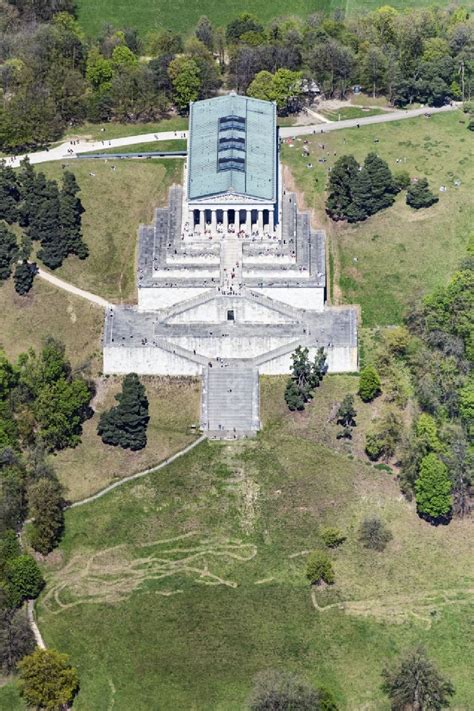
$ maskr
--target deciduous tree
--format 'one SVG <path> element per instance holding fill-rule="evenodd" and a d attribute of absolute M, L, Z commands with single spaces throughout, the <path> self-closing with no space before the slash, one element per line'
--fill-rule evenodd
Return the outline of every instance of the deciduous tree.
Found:
<path fill-rule="evenodd" d="M 431 452 L 424 457 L 421 461 L 419 475 L 415 483 L 416 500 L 418 512 L 423 515 L 435 520 L 448 517 L 451 511 L 453 502 L 452 495 L 452 484 L 449 478 L 447 467 L 438 457 L 435 453 Z"/>
<path fill-rule="evenodd" d="M 32 654 L 24 657 L 18 665 L 20 676 L 20 687 L 22 695 L 29 706 L 47 711 L 56 711 L 67 706 L 73 699 L 79 688 L 79 681 L 77 670 L 71 666 L 68 655 L 60 653 L 53 649 L 43 649 L 37 648 Z"/>

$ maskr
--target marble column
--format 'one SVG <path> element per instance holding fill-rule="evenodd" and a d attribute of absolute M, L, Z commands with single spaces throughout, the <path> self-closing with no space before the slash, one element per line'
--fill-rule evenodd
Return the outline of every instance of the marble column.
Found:
<path fill-rule="evenodd" d="M 251 233 L 251 210 L 246 210 L 246 215 L 245 228 L 247 235 L 250 235 Z"/>
<path fill-rule="evenodd" d="M 204 210 L 200 210 L 199 213 L 199 225 L 201 234 L 204 234 L 205 230 L 205 212 Z"/>
<path fill-rule="evenodd" d="M 223 209 L 223 224 L 224 232 L 227 232 L 228 230 L 228 211 L 225 209 Z"/>
<path fill-rule="evenodd" d="M 273 234 L 274 232 L 274 212 L 273 210 L 269 210 L 269 221 L 268 230 L 270 234 Z"/>
<path fill-rule="evenodd" d="M 258 209 L 257 229 L 260 234 L 263 232 L 263 211 L 262 209 Z"/>
<path fill-rule="evenodd" d="M 212 208 L 211 213 L 211 231 L 214 236 L 217 232 L 217 221 L 216 210 Z"/>

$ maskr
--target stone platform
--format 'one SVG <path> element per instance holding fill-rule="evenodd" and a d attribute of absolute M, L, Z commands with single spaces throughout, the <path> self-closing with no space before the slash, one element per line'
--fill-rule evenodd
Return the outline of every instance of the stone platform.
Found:
<path fill-rule="evenodd" d="M 140 227 L 137 270 L 138 302 L 137 306 L 115 306 L 107 310 L 104 333 L 104 372 L 203 376 L 201 427 L 214 437 L 248 436 L 259 429 L 258 374 L 289 374 L 292 353 L 299 344 L 307 346 L 312 357 L 320 346 L 325 349 L 330 373 L 357 371 L 357 313 L 354 307 L 328 307 L 326 301 L 325 235 L 322 230 L 312 231 L 308 214 L 298 211 L 294 194 L 283 193 L 281 221 L 276 232 L 240 229 L 236 232 L 231 225 L 205 225 L 203 230 L 191 231 L 183 228 L 183 192 L 179 185 L 170 190 L 168 207 L 156 209 L 154 224 Z"/>

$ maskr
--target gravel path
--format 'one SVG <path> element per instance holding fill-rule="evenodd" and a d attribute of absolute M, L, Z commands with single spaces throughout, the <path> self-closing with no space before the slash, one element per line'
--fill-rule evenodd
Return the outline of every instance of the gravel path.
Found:
<path fill-rule="evenodd" d="M 90 292 L 81 289 L 47 272 L 42 269 L 38 269 L 38 276 L 49 283 L 74 295 L 85 299 L 103 308 L 111 307 L 113 305 L 101 297 Z"/>
<path fill-rule="evenodd" d="M 206 435 L 202 435 L 193 442 L 158 465 L 129 476 L 111 484 L 95 494 L 86 498 L 72 503 L 66 508 L 75 508 L 87 504 L 100 498 L 116 488 L 121 486 L 124 484 L 149 474 L 160 470 L 182 456 L 186 454 L 207 439 Z"/>

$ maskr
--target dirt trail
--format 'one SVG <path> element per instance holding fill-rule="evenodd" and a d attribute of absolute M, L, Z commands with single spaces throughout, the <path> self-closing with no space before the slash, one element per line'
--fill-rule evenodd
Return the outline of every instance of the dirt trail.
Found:
<path fill-rule="evenodd" d="M 314 587 L 311 592 L 311 598 L 314 608 L 321 613 L 334 609 L 342 610 L 352 615 L 366 617 L 372 617 L 381 622 L 389 622 L 393 624 L 401 624 L 413 619 L 420 621 L 425 629 L 430 629 L 433 621 L 444 607 L 455 605 L 471 605 L 474 601 L 474 588 L 459 588 L 429 592 L 425 591 L 412 594 L 402 594 L 373 599 L 337 602 L 326 605 L 319 605 Z"/>
<path fill-rule="evenodd" d="M 222 585 L 232 588 L 238 587 L 238 583 L 218 574 L 221 562 L 227 566 L 230 561 L 247 562 L 257 556 L 256 546 L 232 539 L 222 540 L 203 538 L 197 530 L 171 538 L 145 543 L 136 549 L 127 543 L 91 554 L 80 554 L 73 557 L 48 583 L 47 592 L 42 601 L 45 608 L 54 615 L 83 603 L 118 603 L 149 582 L 156 583 L 152 593 L 164 596 L 179 594 L 183 591 L 173 584 L 173 578 L 184 575 L 193 579 L 195 583 L 213 586 Z M 166 581 L 166 589 L 159 586 L 162 581 Z"/>

